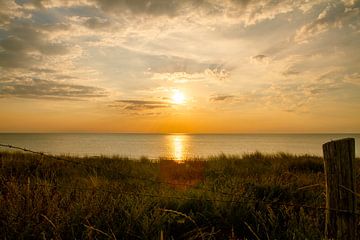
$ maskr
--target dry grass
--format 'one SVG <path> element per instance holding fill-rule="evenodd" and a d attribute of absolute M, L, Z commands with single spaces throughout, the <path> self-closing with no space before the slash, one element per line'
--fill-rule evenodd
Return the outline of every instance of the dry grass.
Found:
<path fill-rule="evenodd" d="M 74 158 L 66 158 L 96 167 L 92 169 L 83 166 L 49 159 L 45 157 L 20 153 L 0 152 L 0 238 L 7 239 L 160 239 L 161 235 L 165 239 L 322 239 L 324 230 L 324 211 L 301 207 L 301 205 L 324 206 L 324 177 L 321 158 L 312 156 L 297 156 L 281 153 L 273 155 L 265 155 L 257 153 L 240 156 L 232 156 L 222 155 L 210 157 L 206 161 L 190 160 L 180 164 L 169 160 L 150 161 L 145 158 L 136 161 L 121 157 Z M 291 204 L 287 205 L 275 204 L 280 202 Z"/>

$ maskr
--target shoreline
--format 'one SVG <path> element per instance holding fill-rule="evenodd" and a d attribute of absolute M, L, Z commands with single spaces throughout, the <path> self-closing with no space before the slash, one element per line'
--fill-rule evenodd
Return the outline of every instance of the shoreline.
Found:
<path fill-rule="evenodd" d="M 156 157 L 140 156 L 134 157 L 127 155 L 117 155 L 119 154 L 109 155 L 104 154 L 96 155 L 80 155 L 68 153 L 55 154 L 44 152 L 30 150 L 26 148 L 26 151 L 20 150 L 5 150 L 0 148 L 0 154 L 4 153 L 7 154 L 28 154 L 39 155 L 50 158 L 55 157 L 59 157 L 81 159 L 101 159 L 99 158 L 108 159 L 127 160 L 138 161 L 142 161 L 147 160 L 155 162 L 163 160 L 178 161 L 209 161 L 220 158 L 225 159 L 237 159 L 239 160 L 251 156 L 256 155 L 266 157 L 275 158 L 279 157 L 284 156 L 291 158 L 305 157 L 318 158 L 323 158 L 322 156 L 314 154 L 310 154 L 306 153 L 302 154 L 298 154 L 286 152 L 282 152 L 266 153 L 258 151 L 250 152 L 245 152 L 241 154 L 231 154 L 221 153 L 212 155 L 204 156 L 190 156 L 183 159 L 178 159 L 171 157 L 162 156 Z M 360 159 L 357 156 L 356 159 Z"/>

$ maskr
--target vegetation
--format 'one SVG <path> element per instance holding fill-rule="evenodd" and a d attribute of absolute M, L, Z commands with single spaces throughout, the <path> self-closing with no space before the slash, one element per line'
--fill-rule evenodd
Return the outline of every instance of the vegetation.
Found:
<path fill-rule="evenodd" d="M 138 160 L 119 157 L 78 157 L 60 156 L 67 161 L 31 154 L 26 154 L 18 152 L 0 152 L 0 239 L 192 239 L 322 239 L 324 230 L 324 210 L 316 208 L 325 205 L 323 163 L 321 158 L 307 155 L 297 156 L 282 153 L 271 155 L 256 153 L 239 156 L 218 155 L 203 159 L 190 159 L 181 163 L 164 159 L 153 162 L 144 157 Z"/>

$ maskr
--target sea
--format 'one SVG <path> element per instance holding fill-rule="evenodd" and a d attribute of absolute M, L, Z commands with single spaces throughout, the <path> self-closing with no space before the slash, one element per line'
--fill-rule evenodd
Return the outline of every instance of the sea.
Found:
<path fill-rule="evenodd" d="M 234 155 L 241 155 L 247 153 L 252 153 L 258 151 L 264 153 L 276 153 L 281 152 L 299 155 L 306 154 L 322 156 L 322 145 L 329 141 L 345 138 L 355 138 L 356 157 L 360 157 L 360 134 L 247 134 L 150 134 L 106 133 L 102 134 L 98 133 L 0 133 L 0 144 L 7 144 L 36 151 L 52 154 L 60 154 L 78 156 L 97 156 L 101 155 L 110 156 L 125 156 L 131 158 L 135 158 L 146 157 L 150 159 L 167 158 L 178 160 L 183 160 L 195 157 L 204 158 L 221 154 Z M 0 150 L 11 150 L 1 146 Z"/>

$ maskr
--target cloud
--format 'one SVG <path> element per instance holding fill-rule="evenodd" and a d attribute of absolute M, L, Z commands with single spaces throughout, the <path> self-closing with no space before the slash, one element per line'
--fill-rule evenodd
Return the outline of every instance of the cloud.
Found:
<path fill-rule="evenodd" d="M 213 81 L 218 82 L 228 81 L 230 77 L 230 73 L 227 69 L 220 67 L 216 67 L 212 68 L 207 68 L 202 71 L 196 72 L 176 72 L 178 71 L 172 72 L 148 72 L 148 74 L 151 74 L 153 80 L 170 81 L 176 83 L 180 83 L 199 82 L 203 81 L 206 82 Z"/>
<path fill-rule="evenodd" d="M 353 90 L 357 89 L 360 85 L 360 73 L 356 72 L 348 72 L 343 69 L 339 69 L 337 70 L 330 71 L 326 73 L 325 73 L 318 77 L 317 81 L 319 85 L 319 89 L 322 86 L 327 89 L 343 89 L 347 86 L 345 85 L 352 84 L 351 89 Z"/>
<path fill-rule="evenodd" d="M 39 30 L 36 26 L 29 24 L 13 24 L 7 32 L 8 37 L 0 41 L 0 45 L 4 50 L 13 52 L 36 51 L 43 54 L 48 55 L 53 55 L 64 54 L 68 52 L 67 47 L 60 43 L 51 42 L 45 34 Z"/>
<path fill-rule="evenodd" d="M 211 97 L 210 96 L 210 101 L 213 102 L 218 102 L 231 101 L 236 99 L 237 98 L 233 95 L 215 95 Z"/>
<path fill-rule="evenodd" d="M 155 80 L 166 81 L 170 81 L 176 83 L 185 83 L 192 82 L 203 81 L 204 79 L 204 75 L 201 73 L 197 73 L 177 72 L 167 72 L 163 73 L 153 72 L 146 73 L 151 75 L 151 79 Z"/>
<path fill-rule="evenodd" d="M 73 64 L 74 59 L 80 55 L 79 48 L 63 41 L 63 38 L 56 35 L 56 33 L 69 30 L 69 26 L 58 22 L 50 23 L 45 22 L 37 23 L 36 21 L 23 19 L 11 22 L 2 31 L 0 37 L 0 67 L 2 70 L 1 96 L 15 96 L 27 98 L 75 98 L 98 97 L 106 95 L 103 89 L 88 86 L 81 84 L 70 84 L 58 80 L 74 79 L 78 79 L 79 74 L 84 67 L 79 67 L 75 68 Z M 3 83 L 4 77 L 11 81 L 6 84 Z M 87 80 L 90 75 L 86 75 Z M 81 79 L 85 79 L 82 75 Z"/>
<path fill-rule="evenodd" d="M 88 18 L 84 23 L 84 25 L 90 29 L 98 30 L 101 29 L 109 28 L 111 25 L 109 20 L 107 19 L 96 17 L 90 17 L 92 18 Z"/>
<path fill-rule="evenodd" d="M 34 26 L 30 24 L 12 24 L 10 28 L 6 31 L 7 36 L 0 41 L 0 66 L 7 68 L 14 68 L 18 67 L 21 68 L 28 67 L 37 63 L 42 60 L 47 56 L 62 55 L 69 53 L 70 49 L 65 45 L 61 43 L 55 42 L 50 41 L 46 35 Z"/>
<path fill-rule="evenodd" d="M 117 103 L 118 103 L 124 108 L 122 109 L 133 111 L 139 111 L 157 109 L 166 108 L 170 107 L 170 104 L 167 102 L 163 101 L 143 100 L 118 100 L 114 102 Z M 114 105 L 112 106 L 117 106 L 115 105 Z"/>
<path fill-rule="evenodd" d="M 139 57 L 146 61 L 151 71 L 152 72 L 163 73 L 182 72 L 191 74 L 201 72 L 205 70 L 210 68 L 215 69 L 215 64 L 211 63 L 198 61 L 194 59 L 175 56 L 169 55 L 160 55 L 143 53 L 139 54 L 138 52 Z"/>
<path fill-rule="evenodd" d="M 344 82 L 360 86 L 360 73 L 356 72 L 351 74 L 346 74 L 344 77 Z"/>
<path fill-rule="evenodd" d="M 170 102 L 161 100 L 161 101 L 154 100 L 132 99 L 124 99 L 122 100 L 118 100 L 114 101 L 114 103 L 109 105 L 109 107 L 111 107 L 116 108 L 121 110 L 125 113 L 133 115 L 160 115 L 164 113 L 164 109 L 171 108 Z"/>
<path fill-rule="evenodd" d="M 121 16 L 128 15 L 144 17 L 161 17 L 165 16 L 171 18 L 178 17 L 186 19 L 195 18 L 204 25 L 208 25 L 210 20 L 214 24 L 221 22 L 240 22 L 247 26 L 253 25 L 262 21 L 275 18 L 277 15 L 292 12 L 296 9 L 309 10 L 321 0 L 313 1 L 295 1 L 281 0 L 277 1 L 265 0 L 186 0 L 179 1 L 175 0 L 101 0 L 93 0 L 97 7 L 108 13 L 112 13 L 116 16 Z"/>
<path fill-rule="evenodd" d="M 309 106 L 314 102 L 320 99 L 326 99 L 333 95 L 334 91 L 340 91 L 345 89 L 343 78 L 344 77 L 343 72 L 339 71 L 330 71 L 324 73 L 313 79 L 309 80 L 301 79 L 298 81 L 289 81 L 274 83 L 266 89 L 263 89 L 264 96 L 262 101 L 264 101 L 266 106 L 271 107 L 277 106 L 279 108 L 285 111 L 291 112 L 304 111 L 308 111 Z"/>
<path fill-rule="evenodd" d="M 32 10 L 35 9 L 39 9 L 44 10 L 52 8 L 74 7 L 79 6 L 90 6 L 92 5 L 89 0 L 23 0 L 19 1 L 16 1 L 17 4 L 23 8 Z"/>
<path fill-rule="evenodd" d="M 269 63 L 270 59 L 268 56 L 261 54 L 251 57 L 251 62 L 254 63 L 267 63 L 265 64 Z"/>
<path fill-rule="evenodd" d="M 0 79 L 0 96 L 9 96 L 25 98 L 44 99 L 54 98 L 57 99 L 83 99 L 87 98 L 100 97 L 104 97 L 108 95 L 105 90 L 101 88 L 89 86 L 79 85 L 53 81 L 41 79 L 31 78 L 24 78 L 20 79 L 16 79 L 10 80 Z"/>
<path fill-rule="evenodd" d="M 5 51 L 1 52 L 0 50 L 0 67 L 7 68 L 25 68 L 34 65 L 38 62 L 40 62 L 36 58 L 30 55 L 24 54 L 21 52 L 7 52 Z"/>
<path fill-rule="evenodd" d="M 341 28 L 351 24 L 356 27 L 353 23 L 356 23 L 360 21 L 360 13 L 359 9 L 360 5 L 360 1 L 351 1 L 349 4 L 349 1 L 344 2 L 334 2 L 330 3 L 319 13 L 317 18 L 313 21 L 306 24 L 296 31 L 294 38 L 295 43 L 307 43 L 312 38 L 322 33 L 327 31 L 332 28 Z"/>
<path fill-rule="evenodd" d="M 356 86 L 360 86 L 359 73 L 348 74 L 339 70 L 334 71 L 329 71 L 312 78 L 313 79 L 306 79 L 301 75 L 298 80 L 291 80 L 287 79 L 280 81 L 276 81 L 270 84 L 264 85 L 250 91 L 242 91 L 241 93 L 233 94 L 219 94 L 211 96 L 209 100 L 214 103 L 232 105 L 234 110 L 241 102 L 241 106 L 250 106 L 257 109 L 265 107 L 267 109 L 277 109 L 288 112 L 308 112 L 313 103 L 317 101 L 326 99 L 327 101 L 332 95 L 333 97 L 335 91 L 346 91 L 346 84 L 352 84 Z"/>
<path fill-rule="evenodd" d="M 205 74 L 208 79 L 213 79 L 219 81 L 225 81 L 229 80 L 230 77 L 230 73 L 227 69 L 219 67 L 216 67 L 211 69 L 209 68 L 204 71 Z"/>
<path fill-rule="evenodd" d="M 301 72 L 292 69 L 288 69 L 282 73 L 284 76 L 290 76 L 299 75 L 300 73 Z"/>
<path fill-rule="evenodd" d="M 306 0 L 295 1 L 281 0 L 277 1 L 265 0 L 186 0 L 179 1 L 175 0 L 86 0 L 67 1 L 59 0 L 34 0 L 32 1 L 19 1 L 18 6 L 28 9 L 35 9 L 66 8 L 77 6 L 82 6 L 95 7 L 107 13 L 112 13 L 116 16 L 121 16 L 128 15 L 144 17 L 159 17 L 166 16 L 172 18 L 182 16 L 186 17 L 191 16 L 204 18 L 213 17 L 217 20 L 219 16 L 225 19 L 236 19 L 242 21 L 247 25 L 251 25 L 264 20 L 273 18 L 280 14 L 291 12 L 296 9 L 309 10 L 321 0 L 308 1 Z"/>
<path fill-rule="evenodd" d="M 346 5 L 344 6 L 350 7 L 354 5 L 355 5 L 355 3 L 359 1 L 355 0 L 342 0 L 342 2 Z"/>
<path fill-rule="evenodd" d="M 190 1 L 184 0 L 186 1 L 164 0 L 151 0 L 153 1 L 145 0 L 105 0 L 107 1 L 99 0 L 95 0 L 95 3 L 103 10 L 107 12 L 113 12 L 122 13 L 128 11 L 134 14 L 150 15 L 157 16 L 165 15 L 169 16 L 173 16 L 177 15 L 179 11 L 184 5 L 189 4 L 195 4 L 197 1 Z"/>
<path fill-rule="evenodd" d="M 313 86 L 308 86 L 297 83 L 285 83 L 283 84 L 273 84 L 268 88 L 264 90 L 264 95 L 261 100 L 266 108 L 277 108 L 284 111 L 288 112 L 307 111 L 307 107 L 314 98 L 314 97 L 320 93 L 320 89 Z"/>
<path fill-rule="evenodd" d="M 11 22 L 13 19 L 18 18 L 24 16 L 24 14 L 21 10 L 20 11 L 21 7 L 15 3 L 15 1 L 0 0 L 0 28 L 3 27 Z"/>
<path fill-rule="evenodd" d="M 223 1 L 210 1 L 213 6 L 220 10 L 217 12 L 223 13 L 227 18 L 244 24 L 244 26 L 251 26 L 267 20 L 271 20 L 282 14 L 293 13 L 297 10 L 304 12 L 308 11 L 318 4 L 324 0 L 312 0 L 314 1 L 301 0 L 297 1 L 281 0 L 274 1 L 270 0 L 225 0 Z"/>

